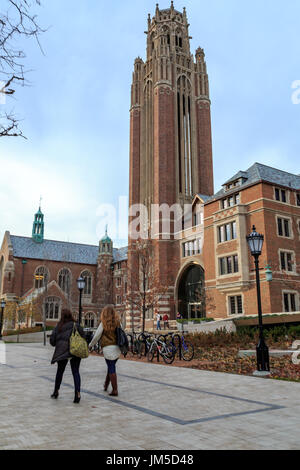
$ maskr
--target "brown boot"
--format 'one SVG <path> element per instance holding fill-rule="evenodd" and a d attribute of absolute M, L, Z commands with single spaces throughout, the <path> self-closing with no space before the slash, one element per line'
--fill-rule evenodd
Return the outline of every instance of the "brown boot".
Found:
<path fill-rule="evenodd" d="M 104 385 L 104 391 L 107 391 L 110 381 L 110 375 L 107 373 L 106 379 Z"/>
<path fill-rule="evenodd" d="M 112 392 L 108 395 L 113 396 L 118 396 L 117 379 L 116 373 L 112 374 L 110 374 L 110 379 L 112 386 Z"/>

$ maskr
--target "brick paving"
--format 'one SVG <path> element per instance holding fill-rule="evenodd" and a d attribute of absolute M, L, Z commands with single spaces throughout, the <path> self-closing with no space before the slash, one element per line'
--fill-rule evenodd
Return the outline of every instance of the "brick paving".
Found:
<path fill-rule="evenodd" d="M 119 398 L 110 397 L 102 389 L 106 368 L 104 358 L 93 356 L 82 362 L 81 370 L 82 382 L 82 399 L 79 405 L 73 404 L 73 383 L 69 366 L 66 371 L 59 399 L 55 400 L 50 399 L 56 367 L 49 364 L 53 350 L 50 346 L 44 347 L 39 344 L 6 344 L 6 364 L 0 364 L 0 449 L 67 449 L 146 450 L 247 449 L 299 449 L 298 429 L 300 422 L 299 384 L 258 378 L 195 370 L 122 360 L 118 364 Z"/>

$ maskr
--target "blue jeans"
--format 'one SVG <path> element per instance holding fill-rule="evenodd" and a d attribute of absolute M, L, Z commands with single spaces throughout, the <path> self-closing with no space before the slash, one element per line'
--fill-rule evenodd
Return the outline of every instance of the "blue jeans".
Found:
<path fill-rule="evenodd" d="M 108 369 L 108 374 L 115 374 L 116 372 L 116 364 L 118 360 L 119 359 L 113 360 L 111 360 L 105 359 Z"/>
<path fill-rule="evenodd" d="M 157 330 L 161 330 L 160 321 L 157 321 Z"/>

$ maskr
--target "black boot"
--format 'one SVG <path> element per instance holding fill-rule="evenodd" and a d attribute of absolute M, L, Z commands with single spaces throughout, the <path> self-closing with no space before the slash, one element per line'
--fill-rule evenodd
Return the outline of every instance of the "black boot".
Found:
<path fill-rule="evenodd" d="M 57 399 L 59 395 L 59 394 L 58 390 L 54 390 L 53 395 L 52 393 L 51 398 Z"/>
<path fill-rule="evenodd" d="M 75 392 L 74 400 L 73 403 L 77 403 L 78 404 L 80 402 L 81 396 L 80 397 L 80 392 Z"/>

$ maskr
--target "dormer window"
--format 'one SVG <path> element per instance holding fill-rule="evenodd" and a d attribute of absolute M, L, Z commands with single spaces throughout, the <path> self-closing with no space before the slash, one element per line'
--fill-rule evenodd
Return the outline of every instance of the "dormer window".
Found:
<path fill-rule="evenodd" d="M 235 180 L 231 181 L 224 185 L 223 186 L 226 192 L 227 191 L 232 190 L 232 189 L 243 185 L 247 180 L 247 178 L 245 177 L 241 177 Z"/>
<path fill-rule="evenodd" d="M 224 209 L 238 205 L 240 202 L 240 195 L 241 194 L 237 193 L 233 195 L 223 199 L 221 202 L 221 208 Z"/>

